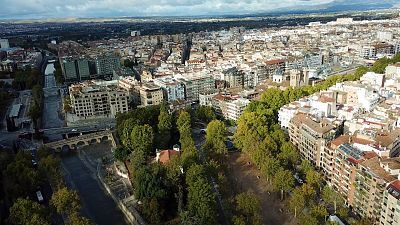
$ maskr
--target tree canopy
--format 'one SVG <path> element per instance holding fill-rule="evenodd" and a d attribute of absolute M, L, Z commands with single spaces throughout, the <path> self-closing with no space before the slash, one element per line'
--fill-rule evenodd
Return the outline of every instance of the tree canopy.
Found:
<path fill-rule="evenodd" d="M 14 203 L 10 209 L 10 213 L 9 218 L 10 223 L 16 225 L 50 225 L 51 223 L 50 218 L 47 212 L 45 207 L 41 205 L 34 201 L 28 199 L 18 198 Z"/>

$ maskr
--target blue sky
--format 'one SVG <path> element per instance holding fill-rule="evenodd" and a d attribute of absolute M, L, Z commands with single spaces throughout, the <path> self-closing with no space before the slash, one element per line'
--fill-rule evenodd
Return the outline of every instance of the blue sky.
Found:
<path fill-rule="evenodd" d="M 0 18 L 7 19 L 50 18 L 85 17 L 137 16 L 180 16 L 203 15 L 215 15 L 231 13 L 239 14 L 270 11 L 276 9 L 281 8 L 303 6 L 310 6 L 332 2 L 334 0 L 0 0 Z"/>

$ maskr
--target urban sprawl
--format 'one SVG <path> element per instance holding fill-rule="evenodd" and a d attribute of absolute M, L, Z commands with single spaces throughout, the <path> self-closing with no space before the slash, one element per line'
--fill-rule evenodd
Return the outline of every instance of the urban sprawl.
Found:
<path fill-rule="evenodd" d="M 61 92 L 66 126 L 98 124 L 115 121 L 116 116 L 134 109 L 167 103 L 169 113 L 192 107 L 205 106 L 212 108 L 218 116 L 234 123 L 240 123 L 242 115 L 252 103 L 261 100 L 265 92 L 272 89 L 291 91 L 314 87 L 334 77 L 349 75 L 362 71 L 360 78 L 354 81 L 342 79 L 328 87 L 306 96 L 299 94 L 278 109 L 276 113 L 280 127 L 288 134 L 290 141 L 298 150 L 303 160 L 307 160 L 321 173 L 326 183 L 341 196 L 347 206 L 360 216 L 369 218 L 373 224 L 390 225 L 400 224 L 400 52 L 400 19 L 355 21 L 350 18 L 340 18 L 329 23 L 312 22 L 305 26 L 260 29 L 252 30 L 239 27 L 226 30 L 185 34 L 142 36 L 139 31 L 131 31 L 131 37 L 78 43 L 74 41 L 52 42 L 47 46 L 59 54 L 54 66 L 62 76 L 56 80 L 65 84 Z M 22 69 L 27 65 L 38 66 L 42 56 L 38 51 L 10 47 L 6 39 L 0 39 L 0 71 L 11 72 Z M 9 118 L 17 117 L 20 105 L 10 111 Z"/>

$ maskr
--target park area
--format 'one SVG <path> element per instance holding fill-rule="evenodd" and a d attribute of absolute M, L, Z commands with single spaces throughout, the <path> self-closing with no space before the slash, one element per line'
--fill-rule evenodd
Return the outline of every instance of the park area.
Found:
<path fill-rule="evenodd" d="M 296 224 L 293 214 L 289 212 L 285 204 L 288 197 L 287 195 L 283 202 L 280 199 L 280 192 L 273 192 L 272 187 L 265 179 L 261 177 L 260 172 L 253 163 L 249 163 L 250 159 L 246 154 L 239 152 L 236 152 L 229 154 L 228 167 L 229 174 L 228 174 L 232 189 L 236 194 L 249 191 L 254 193 L 260 201 L 261 205 L 261 213 L 263 224 L 268 225 L 280 224 L 283 225 L 289 225 Z"/>

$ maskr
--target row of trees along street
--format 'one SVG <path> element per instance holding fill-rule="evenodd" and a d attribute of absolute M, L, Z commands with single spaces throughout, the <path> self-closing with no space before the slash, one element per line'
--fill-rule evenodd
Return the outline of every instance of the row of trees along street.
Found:
<path fill-rule="evenodd" d="M 3 188 L 1 190 L 1 200 L 4 204 L 6 210 L 2 211 L 2 219 L 5 224 L 18 225 L 49 225 L 59 222 L 60 218 L 64 218 L 64 223 L 68 225 L 88 225 L 93 224 L 88 220 L 80 215 L 80 200 L 77 192 L 68 189 L 65 185 L 63 178 L 59 157 L 46 148 L 40 148 L 37 153 L 38 161 L 37 165 L 32 164 L 32 155 L 21 150 L 16 154 L 11 154 L 4 151 L 0 152 L 1 184 Z M 51 196 L 48 200 L 43 188 L 42 187 L 50 186 Z M 44 201 L 41 203 L 35 193 L 40 189 L 44 197 Z M 5 221 L 3 219 L 9 216 Z"/>
<path fill-rule="evenodd" d="M 335 212 L 343 219 L 348 219 L 349 215 L 348 208 L 345 207 L 343 199 L 328 186 L 324 183 L 320 172 L 315 170 L 308 161 L 300 161 L 299 151 L 288 141 L 288 136 L 280 127 L 277 120 L 278 110 L 284 105 L 301 98 L 326 89 L 331 86 L 339 82 L 359 80 L 362 75 L 369 71 L 380 73 L 384 73 L 387 65 L 393 63 L 400 62 L 400 55 L 396 55 L 393 59 L 384 58 L 379 60 L 370 68 L 364 67 L 360 67 L 352 74 L 331 76 L 324 81 L 314 86 L 305 86 L 298 88 L 289 88 L 283 91 L 276 88 L 272 88 L 265 91 L 262 95 L 260 101 L 252 101 L 238 121 L 238 126 L 237 131 L 234 136 L 234 142 L 237 147 L 251 158 L 253 162 L 260 170 L 263 178 L 270 182 L 275 189 L 281 193 L 281 197 L 287 204 L 300 224 L 304 225 L 325 224 L 325 219 L 328 215 L 328 209 L 333 207 Z M 304 179 L 305 183 L 298 187 L 295 187 L 294 173 L 299 173 L 300 177 Z M 355 220 L 351 218 L 349 221 L 353 224 L 371 224 L 368 219 Z M 237 218 L 233 224 L 258 224 L 241 218 Z M 290 197 L 286 198 L 286 193 L 290 193 Z"/>

